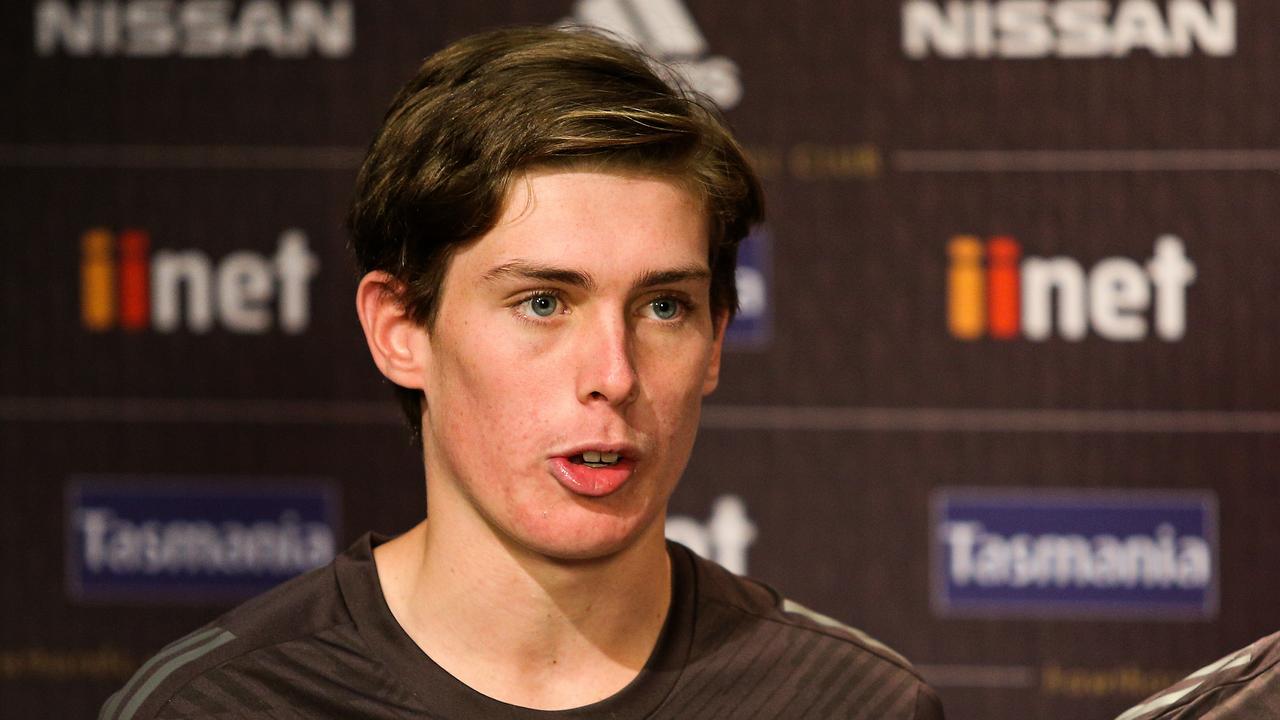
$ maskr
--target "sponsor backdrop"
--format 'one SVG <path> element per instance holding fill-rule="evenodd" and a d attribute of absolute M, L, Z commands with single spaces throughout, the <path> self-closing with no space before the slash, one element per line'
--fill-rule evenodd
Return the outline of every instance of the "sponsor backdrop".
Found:
<path fill-rule="evenodd" d="M 1280 93 L 1268 78 L 1278 56 L 1279 5 L 1256 0 L 1021 0 L 741 3 L 724 0 L 595 0 L 375 2 L 348 0 L 48 0 L 4 4 L 0 128 L 0 332 L 0 546 L 6 579 L 0 586 L 0 707 L 11 717 L 86 717 L 146 656 L 250 594 L 325 560 L 367 529 L 396 533 L 422 514 L 424 482 L 388 391 L 367 358 L 352 308 L 353 277 L 340 227 L 356 168 L 387 101 L 420 59 L 457 37 L 500 24 L 579 22 L 609 27 L 665 59 L 723 107 L 765 176 L 771 215 L 742 252 L 743 315 L 732 330 L 723 384 L 707 406 L 697 449 L 673 505 L 670 533 L 705 555 L 783 588 L 790 597 L 878 636 L 914 660 L 956 718 L 1106 718 L 1231 649 L 1278 628 L 1280 500 L 1280 243 Z"/>

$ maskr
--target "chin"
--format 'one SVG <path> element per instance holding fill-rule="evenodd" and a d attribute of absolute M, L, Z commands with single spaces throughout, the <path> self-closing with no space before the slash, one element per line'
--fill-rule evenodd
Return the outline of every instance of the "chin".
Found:
<path fill-rule="evenodd" d="M 645 538 L 655 522 L 652 518 L 626 517 L 587 512 L 580 507 L 557 513 L 561 517 L 543 519 L 540 514 L 522 528 L 523 532 L 514 533 L 516 541 L 530 551 L 548 558 L 570 562 L 601 560 L 614 556 L 634 546 Z"/>

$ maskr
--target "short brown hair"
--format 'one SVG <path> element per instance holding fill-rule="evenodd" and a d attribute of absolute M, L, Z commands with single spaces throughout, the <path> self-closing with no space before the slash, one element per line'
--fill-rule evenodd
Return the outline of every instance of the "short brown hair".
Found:
<path fill-rule="evenodd" d="M 430 56 L 395 96 L 360 170 L 347 222 L 360 274 L 383 270 L 397 281 L 398 300 L 411 318 L 431 327 L 450 258 L 459 245 L 486 234 L 499 218 L 511 179 L 533 167 L 566 166 L 644 172 L 669 177 L 685 185 L 702 200 L 708 214 L 712 312 L 733 314 L 738 306 L 734 277 L 738 243 L 763 216 L 763 197 L 758 178 L 714 106 L 692 92 L 648 56 L 591 30 L 532 27 L 491 31 L 463 39 Z M 419 391 L 396 386 L 414 438 L 420 441 L 423 394 Z"/>

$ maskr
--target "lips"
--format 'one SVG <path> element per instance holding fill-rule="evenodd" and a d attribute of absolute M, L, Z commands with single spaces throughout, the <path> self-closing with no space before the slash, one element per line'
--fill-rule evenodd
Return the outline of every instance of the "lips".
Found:
<path fill-rule="evenodd" d="M 634 454 L 629 454 L 627 450 L 603 450 L 582 447 L 548 459 L 552 474 L 561 485 L 574 494 L 589 497 L 602 497 L 614 493 L 633 475 L 636 465 Z M 616 453 L 620 456 L 614 464 L 601 466 L 602 463 L 585 463 L 583 456 L 593 452 Z"/>

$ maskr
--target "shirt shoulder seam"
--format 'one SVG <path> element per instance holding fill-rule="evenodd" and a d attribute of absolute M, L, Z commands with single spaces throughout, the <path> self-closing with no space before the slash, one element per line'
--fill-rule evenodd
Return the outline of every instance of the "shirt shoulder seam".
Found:
<path fill-rule="evenodd" d="M 774 617 L 720 598 L 706 596 L 705 600 L 756 618 L 765 621 L 799 630 L 813 633 L 839 641 L 863 651 L 908 673 L 920 683 L 924 685 L 924 680 L 917 670 L 909 664 L 904 665 L 896 658 L 886 655 L 874 648 L 870 647 L 851 636 L 821 627 L 812 627 L 796 622 L 785 617 Z"/>
<path fill-rule="evenodd" d="M 313 637 L 321 633 L 345 626 L 354 626 L 354 620 L 348 619 L 322 626 L 297 635 L 254 646 L 244 648 L 208 667 L 201 670 L 185 680 L 168 693 L 168 697 L 159 704 L 157 712 L 152 714 L 152 718 L 156 717 L 160 710 L 171 705 L 172 701 L 176 698 L 194 682 L 220 669 L 227 664 L 258 652 L 268 650 L 289 643 Z"/>

